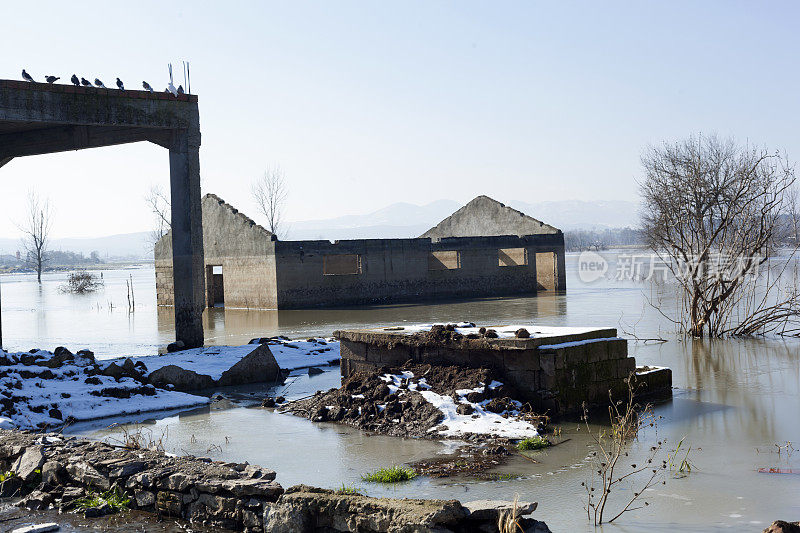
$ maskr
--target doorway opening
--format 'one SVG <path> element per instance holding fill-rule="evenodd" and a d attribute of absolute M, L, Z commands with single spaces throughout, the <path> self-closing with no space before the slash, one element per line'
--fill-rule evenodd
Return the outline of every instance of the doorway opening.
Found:
<path fill-rule="evenodd" d="M 207 281 L 208 303 L 208 307 L 224 307 L 224 284 L 223 267 L 220 265 L 209 265 L 207 268 Z"/>

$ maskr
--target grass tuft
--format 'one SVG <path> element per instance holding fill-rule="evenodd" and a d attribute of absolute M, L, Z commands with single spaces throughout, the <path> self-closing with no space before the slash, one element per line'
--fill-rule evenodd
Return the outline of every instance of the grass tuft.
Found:
<path fill-rule="evenodd" d="M 0 483 L 1 483 L 11 478 L 16 477 L 16 472 L 10 470 L 2 473 L 0 473 Z"/>
<path fill-rule="evenodd" d="M 80 512 L 84 512 L 89 509 L 96 508 L 102 508 L 107 506 L 112 512 L 116 512 L 127 509 L 131 500 L 125 493 L 117 488 L 102 493 L 94 492 L 90 492 L 86 497 L 76 500 L 73 504 L 73 508 Z"/>
<path fill-rule="evenodd" d="M 335 490 L 335 494 L 340 495 L 358 495 L 365 496 L 365 492 L 351 485 L 347 486 L 343 483 L 341 487 Z"/>
<path fill-rule="evenodd" d="M 539 436 L 535 436 L 537 437 L 528 438 L 521 440 L 517 445 L 517 449 L 525 451 L 528 450 L 537 450 L 549 447 L 551 444 L 548 440 Z"/>
<path fill-rule="evenodd" d="M 408 481 L 416 477 L 417 475 L 416 471 L 409 467 L 396 465 L 388 468 L 382 468 L 374 472 L 362 475 L 361 479 L 366 482 L 381 483 L 394 483 Z"/>

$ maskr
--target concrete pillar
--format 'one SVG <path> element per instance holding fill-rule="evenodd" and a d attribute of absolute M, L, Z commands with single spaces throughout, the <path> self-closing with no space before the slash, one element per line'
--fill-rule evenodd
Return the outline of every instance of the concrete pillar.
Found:
<path fill-rule="evenodd" d="M 169 152 L 170 170 L 172 247 L 174 280 L 174 303 L 176 339 L 184 342 L 187 348 L 200 347 L 204 344 L 202 317 L 205 301 L 204 261 L 199 160 L 199 133 L 175 132 Z"/>
<path fill-rule="evenodd" d="M 556 290 L 566 290 L 567 286 L 566 281 L 566 272 L 565 251 L 565 247 L 561 247 L 556 249 L 556 269 L 557 279 Z"/>

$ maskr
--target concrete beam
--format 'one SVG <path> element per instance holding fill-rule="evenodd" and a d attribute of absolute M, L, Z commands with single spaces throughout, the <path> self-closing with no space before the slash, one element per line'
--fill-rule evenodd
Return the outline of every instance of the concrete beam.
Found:
<path fill-rule="evenodd" d="M 169 153 L 171 194 L 171 221 L 176 339 L 182 341 L 187 348 L 203 346 L 204 342 L 202 319 L 202 313 L 205 306 L 205 280 L 199 158 L 199 130 L 195 135 L 185 132 L 175 133 Z"/>
<path fill-rule="evenodd" d="M 156 130 L 149 128 L 74 125 L 49 127 L 0 135 L 0 152 L 5 158 L 37 155 L 125 144 L 143 141 L 152 141 L 159 144 L 168 142 L 171 135 L 170 130 Z"/>

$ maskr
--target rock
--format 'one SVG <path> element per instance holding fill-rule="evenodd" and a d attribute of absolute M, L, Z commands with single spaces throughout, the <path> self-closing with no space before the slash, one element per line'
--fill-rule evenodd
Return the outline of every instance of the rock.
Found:
<path fill-rule="evenodd" d="M 171 517 L 181 517 L 181 513 L 183 508 L 182 498 L 178 494 L 165 491 L 159 491 L 156 496 L 156 510 L 163 515 Z"/>
<path fill-rule="evenodd" d="M 465 508 L 469 510 L 469 520 L 490 520 L 496 523 L 499 519 L 502 513 L 507 513 L 513 511 L 515 502 L 498 500 L 475 500 L 477 501 L 466 502 L 462 504 Z M 516 510 L 518 516 L 524 516 L 532 514 L 538 506 L 538 502 L 516 502 Z"/>
<path fill-rule="evenodd" d="M 493 329 L 487 329 L 484 334 L 485 339 L 486 338 L 498 338 L 498 336 L 497 332 Z"/>
<path fill-rule="evenodd" d="M 45 462 L 45 458 L 40 446 L 33 446 L 25 449 L 24 453 L 12 465 L 11 470 L 24 482 L 32 481 L 40 472 L 40 470 L 37 474 L 37 470 L 41 469 Z"/>
<path fill-rule="evenodd" d="M 98 518 L 110 514 L 114 512 L 111 506 L 106 503 L 98 507 L 87 508 L 83 514 L 85 518 Z"/>
<path fill-rule="evenodd" d="M 229 480 L 222 483 L 222 488 L 238 497 L 251 496 L 259 496 L 271 501 L 275 501 L 284 491 L 280 485 L 266 478 L 259 479 L 243 479 Z"/>
<path fill-rule="evenodd" d="M 93 385 L 101 385 L 102 381 L 98 378 L 94 376 L 93 376 L 84 380 L 85 385 L 86 384 Z"/>
<path fill-rule="evenodd" d="M 21 479 L 17 476 L 11 476 L 0 483 L 0 498 L 16 497 L 20 495 L 22 490 L 23 483 Z"/>
<path fill-rule="evenodd" d="M 50 368 L 57 368 L 61 366 L 65 363 L 74 361 L 75 357 L 69 350 L 63 347 L 59 347 L 55 349 L 54 354 L 46 363 L 46 366 Z"/>
<path fill-rule="evenodd" d="M 90 365 L 95 364 L 96 360 L 93 352 L 87 349 L 82 349 L 77 352 L 75 359 L 75 364 L 79 366 L 86 366 Z"/>
<path fill-rule="evenodd" d="M 526 338 L 524 339 L 530 338 L 530 334 L 528 330 L 524 328 L 521 328 L 515 331 L 515 337 L 520 338 Z"/>
<path fill-rule="evenodd" d="M 262 402 L 261 406 L 263 407 L 270 408 L 274 408 L 276 404 L 275 399 L 271 397 L 266 397 Z"/>
<path fill-rule="evenodd" d="M 174 365 L 167 365 L 150 373 L 147 382 L 157 387 L 163 387 L 169 384 L 173 385 L 175 390 L 184 392 L 195 391 L 210 388 L 214 386 L 215 382 L 210 376 L 199 374 L 191 370 L 187 370 Z"/>
<path fill-rule="evenodd" d="M 276 381 L 280 376 L 280 369 L 272 353 L 267 345 L 259 345 L 253 351 L 244 357 L 229 369 L 223 373 L 217 383 L 220 386 L 227 386 Z"/>
<path fill-rule="evenodd" d="M 321 369 L 317 367 L 309 367 L 308 370 L 308 375 L 311 376 L 322 374 L 325 372 Z"/>
<path fill-rule="evenodd" d="M 185 345 L 183 341 L 179 340 L 176 341 L 167 345 L 167 352 L 171 353 L 179 351 L 184 349 Z"/>
<path fill-rule="evenodd" d="M 45 510 L 48 508 L 55 498 L 51 494 L 38 490 L 37 489 L 15 504 L 19 507 L 34 511 Z"/>
<path fill-rule="evenodd" d="M 457 500 L 427 500 L 374 498 L 358 495 L 337 494 L 333 491 L 300 485 L 287 490 L 276 504 L 264 504 L 263 530 L 273 533 L 299 533 L 316 530 L 335 531 L 356 531 L 363 533 L 390 531 L 404 531 L 418 533 L 429 533 L 452 530 L 470 514 Z"/>
<path fill-rule="evenodd" d="M 286 402 L 285 397 L 281 396 L 279 396 L 275 398 L 276 405 L 277 404 L 281 404 Z"/>
<path fill-rule="evenodd" d="M 69 479 L 65 468 L 63 464 L 57 461 L 51 461 L 46 461 L 42 467 L 41 471 L 42 481 L 45 485 L 55 487 L 63 485 L 67 483 Z"/>
<path fill-rule="evenodd" d="M 149 491 L 137 491 L 134 493 L 134 497 L 137 507 L 141 508 L 145 508 L 150 507 L 154 505 L 156 500 L 155 494 Z"/>
<path fill-rule="evenodd" d="M 109 490 L 111 484 L 109 478 L 102 474 L 92 466 L 85 462 L 70 463 L 66 469 L 71 478 L 83 485 L 86 486 L 104 490 Z"/>
<path fill-rule="evenodd" d="M 800 533 L 800 522 L 788 522 L 781 520 L 775 520 L 771 525 L 764 529 L 764 533 Z"/>
<path fill-rule="evenodd" d="M 63 416 L 62 412 L 58 409 L 54 407 L 55 408 L 52 408 L 48 411 L 48 415 L 52 418 L 58 420 L 63 420 Z"/>
<path fill-rule="evenodd" d="M 36 524 L 22 527 L 11 530 L 11 533 L 48 533 L 58 531 L 60 530 L 60 526 L 55 523 L 46 523 L 42 524 Z"/>
<path fill-rule="evenodd" d="M 457 406 L 456 411 L 459 415 L 470 415 L 474 412 L 474 408 L 471 405 L 462 403 Z"/>

